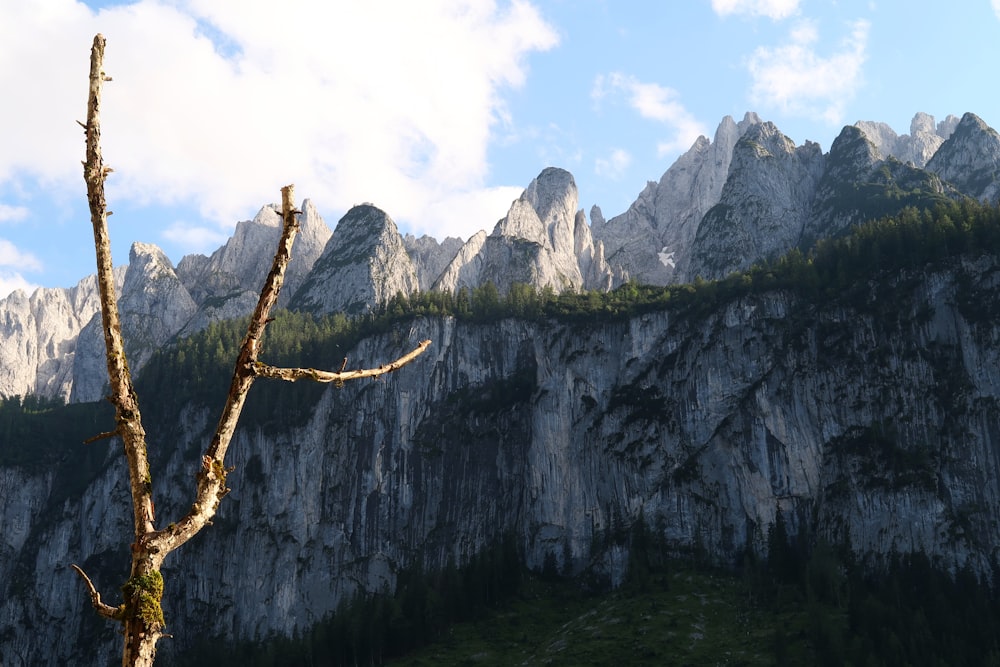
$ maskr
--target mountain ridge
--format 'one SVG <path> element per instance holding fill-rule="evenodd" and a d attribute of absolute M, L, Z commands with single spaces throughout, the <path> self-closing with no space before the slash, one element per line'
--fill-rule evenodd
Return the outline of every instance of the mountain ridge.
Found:
<path fill-rule="evenodd" d="M 894 213 L 907 204 L 922 206 L 965 196 L 994 203 L 1000 196 L 1000 136 L 971 113 L 936 124 L 931 116 L 917 113 L 909 135 L 899 136 L 884 124 L 866 121 L 845 127 L 825 155 L 810 141 L 799 148 L 771 124 L 749 111 L 739 123 L 726 116 L 711 141 L 703 136 L 664 173 L 659 182 L 649 182 L 626 212 L 607 220 L 595 204 L 588 224 L 571 173 L 549 167 L 536 176 L 489 235 L 484 230 L 465 241 L 403 238 L 392 222 L 356 240 L 382 259 L 345 281 L 313 274 L 323 254 L 340 243 L 308 199 L 302 203 L 301 231 L 279 304 L 321 311 L 379 307 L 399 292 L 430 288 L 452 291 L 492 282 L 503 294 L 516 282 L 561 290 L 609 290 L 629 280 L 658 285 L 724 277 L 729 272 L 835 235 L 868 218 Z M 126 339 L 132 339 L 133 370 L 140 372 L 143 360 L 162 342 L 201 330 L 212 321 L 244 316 L 252 310 L 262 277 L 266 273 L 280 221 L 273 205 L 263 207 L 253 220 L 240 222 L 228 242 L 210 256 L 189 255 L 169 270 L 176 275 L 173 312 L 157 325 L 143 318 L 154 298 L 139 281 L 120 293 L 126 318 Z M 39 299 L 17 292 L 0 301 L 0 312 L 9 322 L 0 332 L 5 350 L 0 366 L 0 396 L 36 394 L 82 400 L 101 393 L 102 351 L 94 341 L 77 341 L 96 311 L 96 300 L 75 298 L 79 288 L 38 290 Z M 139 257 L 153 252 L 150 246 L 138 245 Z M 311 295 L 299 288 L 306 282 L 317 287 Z"/>
<path fill-rule="evenodd" d="M 950 231 L 945 218 L 960 220 L 956 211 L 905 222 L 926 230 L 922 252 L 935 255 L 934 226 L 945 232 L 944 244 L 962 241 L 933 262 L 907 261 L 904 240 L 880 250 L 898 260 L 890 271 L 862 263 L 872 248 L 844 241 L 854 256 L 816 258 L 831 282 L 813 285 L 765 267 L 746 274 L 755 287 L 743 290 L 743 280 L 698 286 L 692 296 L 622 317 L 464 319 L 437 315 L 402 319 L 388 331 L 365 336 L 344 353 L 359 361 L 392 356 L 414 339 L 430 338 L 436 343 L 408 372 L 322 391 L 302 422 L 277 425 L 262 413 L 245 422 L 234 441 L 230 494 L 210 530 L 164 568 L 169 585 L 165 603 L 177 647 L 204 637 L 258 638 L 304 631 L 358 590 L 391 590 L 400 570 L 417 563 L 428 572 L 463 563 L 502 535 L 514 535 L 527 566 L 538 571 L 551 559 L 561 573 L 589 572 L 616 585 L 627 570 L 628 548 L 613 536 L 642 519 L 678 554 L 700 552 L 723 564 L 762 550 L 779 514 L 792 534 L 851 546 L 860 557 L 880 559 L 919 551 L 945 569 L 990 573 L 995 563 L 1000 499 L 995 411 L 1000 402 L 1000 342 L 991 313 L 1000 312 L 1000 220 L 985 233 Z M 114 647 L 113 630 L 94 630 L 82 620 L 92 612 L 74 577 L 50 575 L 76 553 L 85 554 L 87 571 L 112 582 L 131 528 L 117 448 L 107 445 L 87 484 L 67 501 L 53 478 L 54 466 L 0 467 L 0 489 L 20 489 L 1 509 L 14 530 L 0 544 L 0 582 L 26 581 L 27 596 L 0 595 L 0 616 L 11 633 L 0 636 L 4 656 L 53 651 L 63 663 L 85 661 L 93 644 Z M 213 414 L 198 402 L 171 395 L 181 407 L 150 426 L 159 513 L 172 517 L 190 502 L 185 491 Z M 32 647 L 36 627 L 58 627 L 61 634 L 51 647 Z M 848 258 L 859 268 L 854 276 L 837 273 Z M 295 403 L 296 385 L 280 388 Z M 139 393 L 154 398 L 140 380 Z"/>

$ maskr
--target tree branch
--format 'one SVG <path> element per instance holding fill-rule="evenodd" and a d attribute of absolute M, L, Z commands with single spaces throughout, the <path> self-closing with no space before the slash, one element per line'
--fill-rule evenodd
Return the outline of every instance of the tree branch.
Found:
<path fill-rule="evenodd" d="M 346 371 L 342 369 L 338 372 L 323 371 L 310 368 L 282 368 L 271 366 L 262 362 L 257 362 L 254 366 L 254 371 L 257 376 L 294 382 L 300 379 L 308 379 L 320 383 L 338 382 L 369 377 L 377 378 L 381 375 L 395 371 L 411 362 L 424 352 L 431 343 L 431 340 L 424 340 L 412 351 L 394 361 L 376 368 Z"/>
<path fill-rule="evenodd" d="M 230 490 L 225 486 L 227 470 L 224 465 L 225 456 L 234 433 L 249 390 L 256 376 L 253 371 L 261 347 L 260 342 L 267 324 L 271 321 L 269 315 L 283 284 L 285 271 L 291 258 L 291 251 L 299 226 L 294 205 L 294 185 L 282 187 L 282 208 L 283 230 L 274 258 L 240 349 L 226 402 L 214 436 L 203 458 L 203 464 L 197 475 L 196 499 L 186 516 L 153 538 L 157 547 L 169 551 L 183 544 L 210 522 L 216 511 L 219 502 Z"/>
<path fill-rule="evenodd" d="M 115 408 L 117 426 L 115 430 L 122 438 L 129 469 L 133 509 L 134 531 L 137 539 L 154 530 L 152 491 L 146 447 L 145 433 L 125 354 L 116 294 L 107 217 L 104 183 L 111 169 L 104 165 L 100 143 L 100 102 L 103 83 L 108 79 L 102 69 L 106 39 L 99 33 L 94 39 L 92 48 L 86 131 L 86 158 L 84 172 L 93 229 L 101 307 L 103 333 L 105 341 L 107 370 L 112 391 L 109 399 Z"/>
<path fill-rule="evenodd" d="M 132 563 L 129 578 L 122 587 L 124 603 L 117 608 L 104 604 L 89 577 L 77 565 L 72 566 L 87 586 L 94 607 L 100 615 L 123 623 L 124 644 L 122 664 L 132 667 L 152 667 L 156 642 L 165 635 L 162 607 L 163 579 L 159 570 L 166 556 L 211 523 L 222 497 L 227 495 L 225 458 L 248 393 L 256 377 L 279 377 L 293 381 L 305 377 L 322 382 L 336 382 L 365 377 L 376 377 L 402 367 L 420 355 L 431 344 L 429 340 L 397 360 L 374 369 L 345 371 L 346 360 L 339 373 L 302 369 L 280 369 L 258 362 L 262 338 L 281 289 L 299 224 L 294 206 L 294 186 L 282 187 L 283 233 L 239 352 L 226 402 L 215 433 L 204 455 L 197 477 L 195 500 L 189 512 L 181 520 L 162 530 L 155 530 L 152 488 L 145 434 L 124 349 L 116 295 L 107 220 L 111 212 L 107 210 L 104 183 L 111 169 L 104 165 L 100 145 L 100 100 L 103 82 L 111 80 L 102 70 L 105 39 L 98 33 L 92 47 L 87 115 L 84 172 L 93 228 L 107 368 L 111 389 L 110 401 L 115 407 L 116 429 L 91 438 L 88 442 L 115 435 L 122 438 L 128 466 L 133 510 L 135 540 L 131 546 Z"/>
<path fill-rule="evenodd" d="M 76 564 L 71 564 L 71 566 L 82 579 L 87 587 L 90 595 L 92 604 L 98 614 L 106 618 L 119 621 L 123 621 L 123 608 L 119 608 L 113 607 L 102 602 L 100 593 L 96 589 L 88 575 Z"/>

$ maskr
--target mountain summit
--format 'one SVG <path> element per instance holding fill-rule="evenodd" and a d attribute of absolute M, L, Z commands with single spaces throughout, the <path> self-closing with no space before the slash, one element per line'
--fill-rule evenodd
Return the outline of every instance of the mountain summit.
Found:
<path fill-rule="evenodd" d="M 844 128 L 825 155 L 815 142 L 797 146 L 774 125 L 749 112 L 738 122 L 728 116 L 722 119 L 712 141 L 702 136 L 656 182 L 650 181 L 625 212 L 607 220 L 596 204 L 586 217 L 572 173 L 557 167 L 544 168 L 528 185 L 490 232 L 482 231 L 466 240 L 402 237 L 390 215 L 370 203 L 354 207 L 330 230 L 308 198 L 301 205 L 299 234 L 278 305 L 306 311 L 358 314 L 380 307 L 397 294 L 432 288 L 451 292 L 491 283 L 503 294 L 517 283 L 555 290 L 609 290 L 628 281 L 659 285 L 717 278 L 797 248 L 807 252 L 816 241 L 846 233 L 853 225 L 900 211 L 904 206 L 931 207 L 941 201 L 971 198 L 995 203 L 1000 197 L 1000 135 L 972 113 L 938 122 L 925 113 L 915 115 L 908 135 L 898 135 L 882 122 L 862 121 Z M 120 294 L 133 370 L 139 371 L 152 351 L 173 338 L 198 332 L 211 322 L 250 314 L 281 230 L 277 206 L 267 204 L 250 220 L 237 223 L 232 237 L 210 256 L 186 255 L 174 269 L 155 245 L 136 244 Z M 103 389 L 103 352 L 93 319 L 98 308 L 91 278 L 74 288 L 38 290 L 31 298 L 18 291 L 0 301 L 0 396 L 32 394 L 92 401 Z"/>
<path fill-rule="evenodd" d="M 477 234 L 470 239 L 434 284 L 435 290 L 454 291 L 463 287 L 470 289 L 490 281 L 503 293 L 517 282 L 541 288 L 550 287 L 559 292 L 569 289 L 608 289 L 621 281 L 621 272 L 615 272 L 605 263 L 602 245 L 594 243 L 583 212 L 578 210 L 578 193 L 574 177 L 566 170 L 550 167 L 542 171 L 512 204 L 506 216 L 497 223 L 491 235 Z"/>

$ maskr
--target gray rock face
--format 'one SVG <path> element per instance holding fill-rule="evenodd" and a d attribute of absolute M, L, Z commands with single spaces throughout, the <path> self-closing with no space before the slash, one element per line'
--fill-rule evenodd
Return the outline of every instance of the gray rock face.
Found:
<path fill-rule="evenodd" d="M 578 192 L 572 175 L 563 169 L 547 168 L 540 173 L 512 205 L 507 215 L 497 223 L 490 236 L 474 235 L 434 283 L 434 289 L 453 292 L 463 287 L 471 289 L 491 281 L 503 294 L 515 283 L 529 284 L 537 288 L 551 287 L 559 292 L 569 289 L 607 288 L 620 282 L 621 272 L 615 272 L 604 262 L 602 245 L 594 243 L 582 211 L 577 214 Z"/>
<path fill-rule="evenodd" d="M 335 231 L 309 275 L 291 301 L 292 308 L 322 313 L 339 312 L 356 315 L 386 303 L 399 292 L 407 296 L 420 287 L 417 275 L 395 223 L 385 212 L 371 205 L 365 204 L 353 208 L 339 221 Z"/>
<path fill-rule="evenodd" d="M 457 239 L 401 239 L 385 213 L 371 225 L 348 229 L 337 243 L 309 200 L 303 202 L 298 239 L 278 306 L 289 306 L 295 293 L 302 295 L 296 307 L 359 312 L 414 289 L 471 289 L 491 280 L 502 292 L 515 282 L 556 289 L 610 289 L 631 278 L 644 283 L 663 284 L 718 277 L 797 247 L 807 251 L 818 239 L 837 235 L 863 221 L 892 214 L 903 206 L 930 207 L 943 198 L 970 196 L 989 201 L 1000 201 L 1000 136 L 972 114 L 939 122 L 924 113 L 915 115 L 908 135 L 898 136 L 885 124 L 862 122 L 843 131 L 825 157 L 814 143 L 797 147 L 770 124 L 749 112 L 740 123 L 724 118 L 711 142 L 701 137 L 656 183 L 650 182 L 627 212 L 608 220 L 596 205 L 591 209 L 592 227 L 578 207 L 578 193 L 571 173 L 550 167 L 537 176 L 489 235 L 482 231 L 463 244 Z M 0 302 L 0 395 L 39 393 L 49 396 L 78 397 L 99 395 L 99 380 L 73 391 L 74 378 L 103 376 L 100 341 L 96 329 L 78 343 L 77 336 L 97 310 L 96 292 L 82 284 L 70 290 L 41 290 L 30 298 L 15 294 Z M 154 315 L 148 324 L 159 332 L 155 337 L 137 321 L 137 337 L 148 341 L 195 333 L 214 320 L 246 316 L 253 309 L 281 228 L 275 206 L 265 206 L 252 221 L 240 222 L 231 240 L 210 256 L 186 256 L 173 272 L 198 308 L 192 315 L 179 287 L 155 288 L 159 301 L 129 306 Z M 139 300 L 152 298 L 140 287 L 125 290 Z M 152 311 L 169 303 L 180 309 L 172 313 Z M 150 344 L 139 343 L 135 353 L 148 354 Z M 132 360 L 137 370 L 145 357 Z M 181 329 L 165 333 L 182 321 Z"/>
<path fill-rule="evenodd" d="M 177 276 L 170 261 L 157 246 L 135 242 L 130 249 L 130 260 L 121 288 L 118 305 L 126 356 L 132 372 L 138 374 L 155 350 L 167 343 L 187 323 L 197 310 L 197 306 Z M 81 331 L 78 340 L 78 350 L 74 360 L 71 400 L 77 402 L 98 401 L 107 394 L 106 354 L 100 315 L 96 314 Z"/>
<path fill-rule="evenodd" d="M 762 121 L 756 114 L 748 113 L 738 125 L 729 115 L 720 122 L 713 143 L 703 136 L 665 172 L 658 183 L 649 182 L 636 201 L 626 212 L 607 221 L 592 214 L 592 235 L 603 243 L 608 264 L 622 267 L 632 279 L 649 284 L 666 284 L 691 280 L 694 276 L 689 269 L 695 236 L 702 217 L 719 201 L 728 175 L 734 147 L 747 130 Z"/>
<path fill-rule="evenodd" d="M 835 140 L 826 159 L 825 169 L 816 192 L 809 215 L 803 229 L 799 247 L 807 250 L 821 239 L 839 236 L 855 225 L 895 213 L 905 205 L 921 208 L 932 208 L 942 198 L 960 199 L 963 195 L 931 172 L 915 167 L 912 162 L 904 163 L 892 156 L 884 157 L 878 148 L 861 129 L 855 126 L 846 126 Z"/>
<path fill-rule="evenodd" d="M 798 148 L 771 123 L 767 122 L 751 126 L 734 147 L 728 176 L 718 203 L 708 211 L 698 227 L 691 252 L 689 274 L 707 279 L 721 278 L 732 272 L 745 269 L 760 259 L 774 257 L 795 247 L 798 243 L 824 168 L 825 157 L 817 144 L 809 142 Z"/>
<path fill-rule="evenodd" d="M 21 291 L 16 291 L 0 302 L 0 396 L 7 396 L 35 394 L 48 397 L 70 398 L 72 383 L 72 373 L 79 331 L 100 309 L 95 276 L 82 279 L 74 288 L 40 288 L 29 297 Z M 116 271 L 119 278 L 123 275 L 122 271 Z"/>
<path fill-rule="evenodd" d="M 129 266 L 116 268 L 116 287 L 131 370 L 138 373 L 152 352 L 178 334 L 189 334 L 200 330 L 213 320 L 243 317 L 250 313 L 257 301 L 260 284 L 269 268 L 280 232 L 280 218 L 272 207 L 264 207 L 254 221 L 240 223 L 230 241 L 210 257 L 194 255 L 183 258 L 176 270 L 158 247 L 142 243 L 133 244 Z M 36 394 L 76 401 L 96 400 L 104 395 L 106 380 L 103 336 L 100 331 L 99 300 L 94 275 L 72 288 L 38 289 L 30 298 L 19 291 L 0 301 L 0 396 Z M 279 304 L 288 304 L 290 292 L 303 282 L 331 233 L 310 201 L 305 200 L 299 217 L 300 229 Z"/>
<path fill-rule="evenodd" d="M 1000 538 L 1000 480 L 989 463 L 1000 457 L 995 418 L 1000 399 L 1000 338 L 996 321 L 981 314 L 999 309 L 1000 265 L 996 257 L 981 257 L 902 277 L 859 304 L 857 297 L 806 304 L 781 291 L 740 298 L 698 317 L 652 312 L 625 322 L 588 325 L 510 320 L 484 326 L 423 317 L 407 331 L 364 340 L 348 355 L 367 366 L 396 356 L 423 337 L 435 342 L 420 360 L 395 375 L 324 391 L 304 424 L 265 428 L 245 421 L 232 448 L 231 492 L 214 524 L 164 566 L 170 653 L 204 637 L 255 638 L 307 629 L 359 587 L 374 591 L 393 584 L 396 571 L 419 559 L 427 569 L 462 562 L 505 532 L 515 534 L 530 565 L 539 568 L 550 553 L 570 572 L 589 565 L 619 582 L 628 557 L 606 537 L 616 525 L 631 525 L 641 514 L 677 553 L 697 547 L 726 564 L 750 545 L 763 553 L 768 529 L 780 509 L 792 533 L 804 530 L 874 558 L 921 550 L 941 566 L 986 571 Z M 83 562 L 109 596 L 124 575 L 130 521 L 120 463 L 97 468 L 86 490 L 53 504 L 52 470 L 0 469 L 0 517 L 9 528 L 0 537 L 0 649 L 31 664 L 106 664 L 118 644 L 110 626 L 83 620 L 93 613 L 74 576 L 52 576 L 70 562 Z M 190 503 L 191 469 L 212 411 L 190 404 L 177 419 L 169 443 L 152 442 L 165 459 L 155 471 L 158 515 L 169 521 Z M 37 642 L 37 627 L 51 628 L 48 642 Z M 121 460 L 108 443 L 109 460 Z"/>
<path fill-rule="evenodd" d="M 994 203 L 1000 201 L 1000 134 L 988 126 L 975 114 L 966 112 L 950 137 L 927 164 L 927 169 L 956 186 L 962 191 L 980 200 Z"/>
<path fill-rule="evenodd" d="M 208 257 L 196 255 L 183 258 L 177 268 L 177 273 L 195 301 L 204 309 L 199 319 L 187 332 L 192 333 L 214 318 L 247 316 L 252 311 L 272 262 L 282 228 L 280 205 L 264 206 L 252 220 L 238 223 L 234 234 L 225 245 Z M 305 199 L 298 215 L 300 229 L 295 242 L 293 255 L 286 271 L 284 287 L 279 295 L 278 306 L 285 307 L 303 282 L 322 252 L 332 233 L 309 199 Z"/>
<path fill-rule="evenodd" d="M 953 131 L 958 123 L 958 118 L 951 115 L 936 125 L 933 116 L 921 112 L 916 114 L 911 122 L 910 134 L 898 135 L 887 123 L 868 121 L 858 121 L 855 125 L 876 145 L 883 156 L 891 156 L 904 163 L 909 163 L 922 169 Z"/>
<path fill-rule="evenodd" d="M 426 235 L 416 238 L 410 234 L 406 234 L 403 238 L 404 245 L 416 272 L 420 290 L 424 291 L 429 290 L 448 265 L 455 259 L 464 244 L 458 237 L 448 237 L 439 243 L 433 238 Z"/>

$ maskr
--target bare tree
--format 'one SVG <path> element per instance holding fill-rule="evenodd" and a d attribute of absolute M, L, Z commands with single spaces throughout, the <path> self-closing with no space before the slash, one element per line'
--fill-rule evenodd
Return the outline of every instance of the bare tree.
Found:
<path fill-rule="evenodd" d="M 91 50 L 84 172 L 94 233 L 103 330 L 111 392 L 109 399 L 115 408 L 115 429 L 96 437 L 121 437 L 129 470 L 135 540 L 131 545 L 131 571 L 122 589 L 123 603 L 116 607 L 104 603 L 97 588 L 82 569 L 73 565 L 89 590 L 93 607 L 100 615 L 124 625 L 123 667 L 153 665 L 157 640 L 167 635 L 161 604 L 164 586 L 160 568 L 165 558 L 209 524 L 227 491 L 225 456 L 251 385 L 258 376 L 292 381 L 303 378 L 321 382 L 337 382 L 366 377 L 376 377 L 402 367 L 420 355 L 431 343 L 427 339 L 403 357 L 377 368 L 335 372 L 270 366 L 258 360 L 262 339 L 272 306 L 276 303 L 298 228 L 292 185 L 281 188 L 283 228 L 278 247 L 238 354 L 228 397 L 214 435 L 203 456 L 196 477 L 195 499 L 187 515 L 163 528 L 157 528 L 152 497 L 153 486 L 140 410 L 125 355 L 113 276 L 104 183 L 111 169 L 104 165 L 100 145 L 100 107 L 103 82 L 111 80 L 103 73 L 104 36 L 97 34 Z"/>

